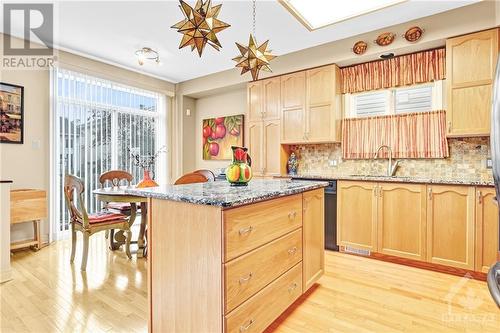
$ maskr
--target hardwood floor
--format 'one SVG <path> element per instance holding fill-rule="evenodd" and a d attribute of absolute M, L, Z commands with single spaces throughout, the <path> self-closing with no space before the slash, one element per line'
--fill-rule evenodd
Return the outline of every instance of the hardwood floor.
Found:
<path fill-rule="evenodd" d="M 269 328 L 267 332 L 423 332 L 500 332 L 500 311 L 493 303 L 485 283 L 453 276 L 350 255 L 328 252 L 325 256 L 326 264 L 326 273 L 308 295 L 301 299 Z M 81 273 L 79 269 L 81 250 L 79 245 L 74 267 L 69 264 L 70 246 L 69 241 L 60 241 L 35 253 L 27 251 L 19 252 L 13 256 L 14 280 L 0 286 L 1 332 L 147 332 L 147 294 L 146 263 L 144 259 L 128 261 L 123 251 L 110 252 L 106 250 L 106 245 L 103 235 L 96 235 L 91 240 L 87 273 Z"/>

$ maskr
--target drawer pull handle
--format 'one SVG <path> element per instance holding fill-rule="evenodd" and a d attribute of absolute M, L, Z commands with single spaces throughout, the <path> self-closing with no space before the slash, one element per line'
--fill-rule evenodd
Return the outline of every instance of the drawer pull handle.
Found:
<path fill-rule="evenodd" d="M 295 219 L 297 214 L 297 212 L 293 211 L 294 212 L 289 212 L 288 214 L 288 218 L 291 219 Z"/>
<path fill-rule="evenodd" d="M 288 288 L 288 292 L 291 293 L 296 289 L 298 285 L 296 284 L 298 283 L 294 283 Z"/>
<path fill-rule="evenodd" d="M 251 226 L 248 227 L 244 228 L 243 228 L 239 230 L 239 234 L 242 235 L 249 233 L 255 229 Z"/>
<path fill-rule="evenodd" d="M 292 255 L 296 253 L 297 251 L 297 247 L 293 246 L 295 247 L 292 248 L 287 251 L 289 255 Z"/>
<path fill-rule="evenodd" d="M 246 325 L 240 326 L 240 332 L 244 332 L 247 331 L 254 322 L 253 318 L 252 320 L 251 318 L 248 323 Z"/>
<path fill-rule="evenodd" d="M 253 276 L 253 273 L 251 272 L 245 277 L 240 277 L 239 282 L 239 284 L 243 284 L 248 282 Z"/>

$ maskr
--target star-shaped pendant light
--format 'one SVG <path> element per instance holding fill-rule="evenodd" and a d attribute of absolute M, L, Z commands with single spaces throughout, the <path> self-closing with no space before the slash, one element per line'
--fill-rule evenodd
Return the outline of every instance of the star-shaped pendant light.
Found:
<path fill-rule="evenodd" d="M 179 49 L 187 46 L 191 46 L 191 52 L 196 48 L 200 58 L 206 44 L 210 45 L 218 51 L 222 47 L 216 35 L 219 32 L 231 26 L 230 25 L 217 19 L 219 13 L 222 5 L 212 6 L 210 0 L 203 2 L 203 0 L 197 0 L 194 8 L 193 8 L 185 2 L 180 0 L 180 8 L 186 18 L 170 27 L 176 29 L 179 33 L 183 34 L 179 47 Z"/>
<path fill-rule="evenodd" d="M 270 60 L 274 59 L 276 56 L 272 55 L 270 50 L 267 50 L 268 42 L 270 41 L 267 41 L 262 44 L 258 46 L 254 36 L 250 34 L 248 46 L 244 46 L 238 43 L 236 43 L 241 55 L 232 59 L 237 62 L 236 67 L 242 67 L 241 76 L 250 70 L 253 80 L 258 80 L 259 71 L 262 70 L 271 72 L 271 69 L 269 65 Z"/>
<path fill-rule="evenodd" d="M 241 55 L 234 58 L 232 60 L 237 62 L 236 67 L 242 67 L 241 74 L 242 75 L 250 71 L 254 81 L 258 79 L 260 70 L 272 72 L 269 63 L 269 62 L 277 56 L 272 55 L 270 50 L 267 50 L 269 40 L 260 45 L 256 41 L 255 35 L 256 15 L 256 0 L 253 0 L 253 34 L 250 35 L 248 46 L 244 46 L 238 43 L 235 44 L 238 48 Z"/>

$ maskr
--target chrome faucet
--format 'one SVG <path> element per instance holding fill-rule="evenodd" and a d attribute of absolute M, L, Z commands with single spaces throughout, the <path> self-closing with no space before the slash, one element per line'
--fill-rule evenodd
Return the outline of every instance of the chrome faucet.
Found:
<path fill-rule="evenodd" d="M 377 151 L 374 156 L 374 159 L 378 159 L 379 152 L 384 148 L 385 148 L 389 151 L 389 155 L 387 171 L 387 176 L 390 177 L 394 176 L 399 165 L 400 160 L 396 160 L 394 164 L 392 162 L 392 149 L 390 146 L 386 145 L 382 145 L 378 147 Z"/>

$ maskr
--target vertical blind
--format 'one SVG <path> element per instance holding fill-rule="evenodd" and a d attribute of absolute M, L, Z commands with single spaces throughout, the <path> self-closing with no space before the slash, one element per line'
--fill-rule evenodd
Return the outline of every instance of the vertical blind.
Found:
<path fill-rule="evenodd" d="M 158 93 L 135 88 L 72 71 L 56 68 L 54 73 L 55 117 L 55 130 L 54 145 L 56 160 L 55 200 L 56 220 L 58 224 L 58 232 L 68 230 L 69 224 L 67 209 L 65 205 L 63 187 L 65 174 L 71 174 L 83 179 L 85 186 L 85 203 L 87 210 L 91 213 L 101 209 L 101 204 L 91 192 L 100 186 L 99 175 L 114 168 L 131 172 L 136 182 L 142 179 L 142 170 L 133 164 L 130 154 L 151 155 L 165 144 L 160 138 L 166 136 L 161 134 L 165 108 L 164 97 Z"/>

